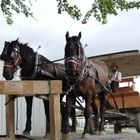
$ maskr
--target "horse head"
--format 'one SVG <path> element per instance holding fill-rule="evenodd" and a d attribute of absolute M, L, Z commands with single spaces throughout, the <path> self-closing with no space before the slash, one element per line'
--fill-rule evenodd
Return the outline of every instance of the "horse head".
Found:
<path fill-rule="evenodd" d="M 21 59 L 20 50 L 18 44 L 18 38 L 17 40 L 10 42 L 5 41 L 5 44 L 1 55 L 1 59 L 4 60 L 5 64 L 4 65 L 4 70 L 3 75 L 6 79 L 7 80 L 12 80 L 14 78 L 14 74 L 17 70 L 19 63 L 20 65 Z"/>
<path fill-rule="evenodd" d="M 32 68 L 31 62 L 35 62 L 31 60 L 34 59 L 34 54 L 35 54 L 33 50 L 33 49 L 28 47 L 27 44 L 25 44 L 19 43 L 18 39 L 10 42 L 5 41 L 4 49 L 3 50 L 1 55 L 1 59 L 4 60 L 5 64 L 4 65 L 3 77 L 4 76 L 6 80 L 12 80 L 14 77 L 15 71 L 16 73 L 19 67 L 22 69 L 23 66 L 24 68 L 28 67 L 28 70 Z"/>
<path fill-rule="evenodd" d="M 69 77 L 73 77 L 80 76 L 83 71 L 86 61 L 85 57 L 84 50 L 80 41 L 81 37 L 81 32 L 79 32 L 78 36 L 75 36 L 69 37 L 69 33 L 67 31 L 66 35 L 66 39 L 65 54 L 65 62 L 66 72 L 68 76 Z"/>

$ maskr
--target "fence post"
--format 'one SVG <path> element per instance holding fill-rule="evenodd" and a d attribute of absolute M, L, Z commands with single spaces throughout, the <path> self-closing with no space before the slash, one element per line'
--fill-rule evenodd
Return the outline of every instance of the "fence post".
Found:
<path fill-rule="evenodd" d="M 13 100 L 7 104 L 6 107 L 6 129 L 7 137 L 12 140 L 13 139 L 15 139 L 15 118 L 14 111 L 15 113 L 14 105 L 14 101 Z M 10 100 L 11 99 L 11 95 L 6 95 L 6 100 Z"/>
<path fill-rule="evenodd" d="M 50 109 L 49 107 L 50 113 L 50 139 L 53 140 L 60 140 L 60 125 L 61 127 L 60 120 L 60 95 L 58 94 L 53 94 L 49 95 L 49 105 Z"/>

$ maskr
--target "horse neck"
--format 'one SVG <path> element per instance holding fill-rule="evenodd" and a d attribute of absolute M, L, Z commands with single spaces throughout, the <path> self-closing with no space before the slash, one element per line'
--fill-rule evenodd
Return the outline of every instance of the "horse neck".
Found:
<path fill-rule="evenodd" d="M 31 56 L 24 54 L 26 55 L 21 54 L 22 63 L 20 64 L 21 72 L 21 77 L 28 76 L 32 74 L 34 70 L 35 64 L 35 53 L 34 55 L 32 54 Z"/>

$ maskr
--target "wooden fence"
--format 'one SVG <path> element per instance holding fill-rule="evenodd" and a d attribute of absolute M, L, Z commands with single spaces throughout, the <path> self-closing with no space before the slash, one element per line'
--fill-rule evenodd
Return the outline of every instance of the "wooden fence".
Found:
<path fill-rule="evenodd" d="M 51 81 L 0 81 L 0 95 L 7 95 L 7 100 L 8 100 L 13 96 L 11 95 L 24 96 L 28 96 L 41 95 L 45 95 L 49 94 L 49 106 L 51 111 L 50 116 L 50 139 L 53 140 L 60 140 L 60 93 L 62 93 L 62 85 L 61 81 L 55 80 Z M 12 100 L 6 107 L 6 124 L 7 138 L 10 139 L 15 139 L 15 118 L 14 107 L 14 103 Z"/>

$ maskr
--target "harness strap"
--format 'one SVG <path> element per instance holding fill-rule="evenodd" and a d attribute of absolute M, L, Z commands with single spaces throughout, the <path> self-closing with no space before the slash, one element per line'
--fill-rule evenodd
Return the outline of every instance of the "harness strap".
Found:
<path fill-rule="evenodd" d="M 36 72 L 38 69 L 39 59 L 39 55 L 40 54 L 36 53 L 35 58 L 35 66 L 34 71 Z"/>
<path fill-rule="evenodd" d="M 13 68 L 14 70 L 14 65 L 9 64 L 5 64 L 4 67 L 6 67 Z"/>
<path fill-rule="evenodd" d="M 52 64 L 53 66 L 55 71 L 56 77 L 57 79 L 58 77 L 58 72 L 55 65 L 54 64 L 53 62 Z"/>
<path fill-rule="evenodd" d="M 54 79 L 57 78 L 50 73 L 46 71 L 42 70 L 40 70 L 41 74 L 49 77 Z"/>
<path fill-rule="evenodd" d="M 45 76 L 48 76 L 49 78 L 56 79 L 56 77 L 54 76 L 51 73 L 48 72 L 47 71 L 43 70 L 39 67 L 39 59 L 40 59 L 40 55 L 37 53 L 35 54 L 35 66 L 34 67 L 33 73 L 29 76 L 28 77 L 24 77 L 24 79 L 34 79 L 37 76 L 37 74 L 41 74 Z M 54 67 L 55 71 L 56 71 L 55 67 Z M 57 72 L 56 72 L 56 75 L 57 75 Z M 22 78 L 23 78 L 23 77 Z"/>
<path fill-rule="evenodd" d="M 35 55 L 35 66 L 33 71 L 33 75 L 32 73 L 29 77 L 24 77 L 24 79 L 34 79 L 37 74 L 38 71 L 39 73 L 39 66 L 38 68 L 39 60 L 39 54 L 37 52 Z M 22 78 L 23 78 L 23 77 L 22 76 Z"/>
<path fill-rule="evenodd" d="M 101 83 L 96 77 L 88 76 L 93 79 L 105 90 L 110 94 L 114 102 L 115 106 L 118 112 L 118 109 L 119 111 L 117 104 L 113 95 L 111 94 L 113 93 L 108 90 L 110 89 L 106 89 L 108 88 L 102 84 Z"/>

